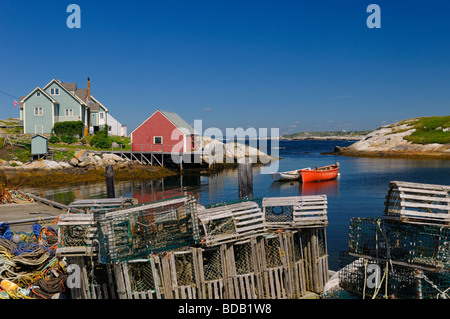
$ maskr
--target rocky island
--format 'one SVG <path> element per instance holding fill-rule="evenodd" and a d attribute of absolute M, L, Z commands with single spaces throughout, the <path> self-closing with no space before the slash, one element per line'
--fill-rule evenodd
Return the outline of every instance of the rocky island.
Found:
<path fill-rule="evenodd" d="M 368 134 L 362 139 L 347 147 L 336 147 L 333 154 L 349 156 L 380 157 L 421 158 L 427 158 L 450 159 L 450 116 L 434 116 L 430 117 L 423 117 L 410 119 L 387 125 L 382 126 Z"/>

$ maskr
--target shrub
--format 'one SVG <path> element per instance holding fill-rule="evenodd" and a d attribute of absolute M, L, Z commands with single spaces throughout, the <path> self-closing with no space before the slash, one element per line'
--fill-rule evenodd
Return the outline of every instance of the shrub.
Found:
<path fill-rule="evenodd" d="M 56 123 L 55 124 L 52 130 L 53 133 L 58 136 L 64 136 L 77 137 L 81 138 L 83 137 L 84 129 L 84 123 L 81 121 L 68 121 L 64 122 L 60 122 Z"/>
<path fill-rule="evenodd" d="M 60 142 L 60 138 L 57 136 L 53 135 L 49 138 L 49 142 L 52 143 L 56 143 Z"/>
<path fill-rule="evenodd" d="M 107 126 L 105 126 L 105 129 L 95 132 L 94 137 L 91 139 L 90 144 L 92 146 L 105 149 L 107 148 L 111 148 L 113 140 L 108 136 L 108 133 Z"/>
<path fill-rule="evenodd" d="M 67 144 L 71 144 L 77 142 L 77 138 L 76 138 L 72 136 L 63 135 L 62 137 L 61 135 L 61 141 Z"/>
<path fill-rule="evenodd" d="M 107 137 L 100 137 L 100 138 L 91 141 L 91 143 L 94 141 L 95 143 L 90 145 L 95 147 L 104 149 L 111 148 L 112 144 L 111 140 Z"/>

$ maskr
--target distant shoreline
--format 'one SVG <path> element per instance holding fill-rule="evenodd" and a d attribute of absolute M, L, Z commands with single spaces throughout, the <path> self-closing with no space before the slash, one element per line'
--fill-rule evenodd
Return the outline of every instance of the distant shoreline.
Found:
<path fill-rule="evenodd" d="M 450 154 L 442 152 L 431 152 L 409 151 L 381 151 L 377 150 L 373 151 L 364 151 L 348 150 L 340 148 L 335 150 L 332 152 L 327 152 L 322 154 L 327 155 L 337 155 L 351 157 L 383 158 L 405 159 L 438 160 L 450 160 Z"/>
<path fill-rule="evenodd" d="M 308 137 L 294 137 L 292 138 L 280 137 L 280 140 L 289 140 L 287 141 L 304 140 L 341 140 L 358 141 L 363 139 L 365 137 L 361 136 L 352 137 L 348 136 L 323 136 L 325 137 L 319 136 L 312 136 Z"/>

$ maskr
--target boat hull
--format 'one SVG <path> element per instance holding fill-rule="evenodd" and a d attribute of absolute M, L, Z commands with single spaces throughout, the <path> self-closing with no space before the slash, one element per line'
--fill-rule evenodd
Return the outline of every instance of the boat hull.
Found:
<path fill-rule="evenodd" d="M 300 173 L 303 170 L 308 170 L 312 169 L 308 167 L 306 168 L 300 169 L 291 171 L 279 172 L 272 174 L 274 181 L 290 181 L 297 180 L 297 181 L 301 180 Z"/>
<path fill-rule="evenodd" d="M 338 176 L 339 166 L 335 165 L 330 165 L 332 166 L 329 166 L 313 170 L 301 170 L 300 173 L 302 182 L 313 182 L 330 180 L 334 179 Z"/>
<path fill-rule="evenodd" d="M 283 181 L 294 180 L 298 180 L 299 178 L 299 172 L 293 173 L 279 172 L 281 173 L 277 173 L 273 174 L 273 177 L 275 181 Z"/>

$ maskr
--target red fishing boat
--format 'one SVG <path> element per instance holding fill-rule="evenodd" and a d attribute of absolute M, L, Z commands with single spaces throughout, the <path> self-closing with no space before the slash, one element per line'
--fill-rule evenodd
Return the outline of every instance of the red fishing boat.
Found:
<path fill-rule="evenodd" d="M 302 170 L 300 171 L 301 181 L 306 182 L 324 181 L 334 179 L 338 176 L 339 167 L 339 163 L 334 164 L 326 166 L 308 170 Z"/>

